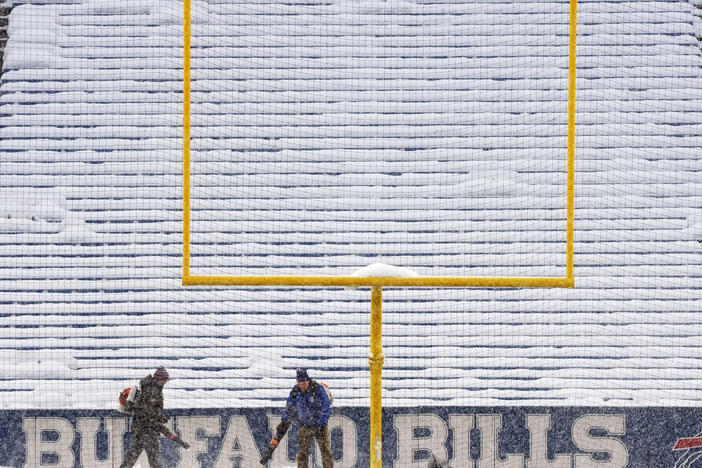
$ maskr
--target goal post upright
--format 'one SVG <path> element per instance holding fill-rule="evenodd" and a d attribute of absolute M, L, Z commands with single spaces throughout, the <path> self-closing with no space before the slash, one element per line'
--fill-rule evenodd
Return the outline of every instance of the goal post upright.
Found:
<path fill-rule="evenodd" d="M 374 284 L 371 288 L 370 346 L 369 364 L 370 370 L 370 467 L 375 468 L 381 468 L 382 464 L 382 369 L 384 362 L 384 357 L 382 353 L 382 286 Z"/>
<path fill-rule="evenodd" d="M 576 81 L 576 49 L 577 27 L 577 0 L 570 0 L 568 54 L 568 105 L 567 116 L 568 120 L 567 137 L 567 191 L 566 214 L 566 277 L 572 280 L 574 276 L 574 218 L 575 154 L 575 103 Z"/>
<path fill-rule="evenodd" d="M 191 5 L 190 0 L 184 0 L 183 21 L 183 176 L 182 199 L 183 212 L 182 221 L 182 275 L 183 285 L 187 285 L 186 279 L 190 277 L 190 240 L 191 186 L 190 182 L 191 168 L 191 104 L 190 100 L 191 88 Z"/>
<path fill-rule="evenodd" d="M 382 353 L 382 287 L 432 287 L 436 288 L 459 287 L 494 288 L 574 288 L 574 259 L 575 137 L 576 46 L 577 0 L 570 0 L 569 9 L 567 128 L 566 240 L 566 264 L 564 277 L 366 277 L 344 276 L 247 276 L 191 275 L 190 266 L 191 200 L 191 130 L 190 126 L 191 118 L 190 96 L 191 84 L 191 0 L 184 0 L 183 21 L 183 154 L 182 285 L 187 286 L 273 286 L 330 287 L 371 287 L 370 349 L 369 364 L 371 373 L 370 406 L 370 468 L 382 468 L 382 369 L 384 359 Z"/>

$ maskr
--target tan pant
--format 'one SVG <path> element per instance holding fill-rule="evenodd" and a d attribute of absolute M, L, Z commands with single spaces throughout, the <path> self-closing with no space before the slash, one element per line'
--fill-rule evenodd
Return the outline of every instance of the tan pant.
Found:
<path fill-rule="evenodd" d="M 133 434 L 133 439 L 120 468 L 132 468 L 143 450 L 147 452 L 148 461 L 151 468 L 163 468 L 160 457 L 159 446 L 159 437 L 160 433 L 152 431 L 140 431 Z"/>
<path fill-rule="evenodd" d="M 330 446 L 330 440 L 328 430 L 326 426 L 319 433 L 313 428 L 304 426 L 300 426 L 298 432 L 300 447 L 297 457 L 297 468 L 308 468 L 309 464 L 309 457 L 312 446 L 313 439 L 315 439 L 320 449 L 322 457 L 322 464 L 323 468 L 333 468 L 333 457 Z"/>

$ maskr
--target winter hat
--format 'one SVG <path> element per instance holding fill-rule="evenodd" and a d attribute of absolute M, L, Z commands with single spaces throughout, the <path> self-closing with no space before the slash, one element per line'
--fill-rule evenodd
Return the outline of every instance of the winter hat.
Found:
<path fill-rule="evenodd" d="M 165 368 L 163 366 L 159 366 L 153 375 L 153 378 L 158 381 L 166 381 L 169 379 L 169 375 Z"/>
<path fill-rule="evenodd" d="M 296 369 L 296 376 L 297 382 L 302 382 L 311 380 L 310 379 L 306 369 L 301 367 Z"/>

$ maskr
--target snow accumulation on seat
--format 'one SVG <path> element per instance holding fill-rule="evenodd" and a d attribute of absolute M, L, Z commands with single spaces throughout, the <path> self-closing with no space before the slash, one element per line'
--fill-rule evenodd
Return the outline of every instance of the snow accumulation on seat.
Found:
<path fill-rule="evenodd" d="M 562 276 L 565 266 L 565 175 L 568 33 L 568 2 L 306 2 L 302 4 L 193 1 L 192 55 L 193 265 L 211 273 L 349 275 L 364 266 L 379 262 L 438 276 Z M 182 223 L 182 28 L 180 10 L 167 1 L 113 2 L 93 0 L 16 5 L 11 11 L 0 93 L 0 298 L 0 353 L 5 364 L 1 387 L 5 408 L 112 407 L 115 393 L 161 364 L 168 367 L 173 379 L 166 391 L 169 406 L 277 406 L 290 385 L 295 367 L 305 366 L 331 386 L 339 406 L 368 406 L 369 295 L 367 289 L 181 287 Z M 387 289 L 384 294 L 384 405 L 551 405 L 685 405 L 699 402 L 702 251 L 702 80 L 694 8 L 688 2 L 580 0 L 577 8 L 575 289 Z M 65 396 L 78 385 L 86 398 L 78 404 Z"/>

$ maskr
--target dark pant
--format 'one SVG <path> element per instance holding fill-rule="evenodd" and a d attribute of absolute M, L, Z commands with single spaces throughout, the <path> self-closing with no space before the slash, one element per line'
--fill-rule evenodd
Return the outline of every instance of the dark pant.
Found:
<path fill-rule="evenodd" d="M 159 432 L 147 431 L 140 431 L 133 434 L 133 440 L 126 454 L 123 462 L 119 468 L 132 468 L 143 450 L 147 452 L 148 461 L 151 468 L 163 468 L 160 457 L 159 442 Z"/>
<path fill-rule="evenodd" d="M 333 457 L 330 446 L 330 442 L 328 430 L 326 426 L 319 430 L 313 427 L 300 426 L 298 432 L 300 447 L 297 457 L 297 468 L 308 468 L 309 464 L 309 457 L 313 439 L 315 439 L 320 449 L 322 457 L 322 464 L 323 468 L 333 468 Z"/>

